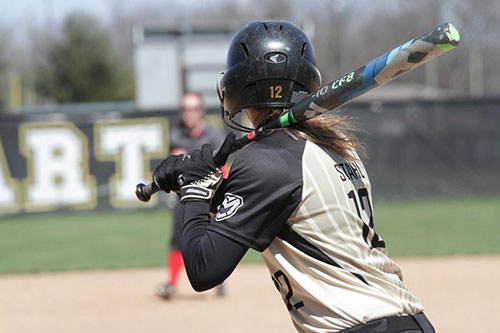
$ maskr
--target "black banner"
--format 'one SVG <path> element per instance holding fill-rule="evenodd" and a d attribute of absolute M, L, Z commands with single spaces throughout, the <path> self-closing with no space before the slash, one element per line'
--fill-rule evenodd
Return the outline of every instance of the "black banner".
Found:
<path fill-rule="evenodd" d="M 61 211 L 75 211 L 99 209 L 128 209 L 164 207 L 156 194 L 148 204 L 136 200 L 135 185 L 139 182 L 151 182 L 151 171 L 169 152 L 169 129 L 178 119 L 178 112 L 107 112 L 52 113 L 0 116 L 0 215 Z M 352 117 L 364 131 L 360 135 L 368 153 L 364 159 L 376 199 L 405 199 L 418 197 L 488 195 L 500 195 L 500 130 L 500 99 L 455 99 L 436 101 L 360 102 L 350 103 L 339 112 Z M 220 117 L 212 113 L 208 117 L 211 123 L 221 126 Z"/>
<path fill-rule="evenodd" d="M 147 204 L 137 201 L 134 191 L 136 183 L 150 181 L 152 168 L 162 159 L 168 155 L 169 146 L 168 141 L 170 124 L 176 120 L 177 114 L 164 112 L 133 113 L 46 114 L 40 115 L 0 117 L 0 214 L 30 213 L 36 212 L 120 208 L 142 208 L 151 207 L 157 204 L 156 198 Z"/>

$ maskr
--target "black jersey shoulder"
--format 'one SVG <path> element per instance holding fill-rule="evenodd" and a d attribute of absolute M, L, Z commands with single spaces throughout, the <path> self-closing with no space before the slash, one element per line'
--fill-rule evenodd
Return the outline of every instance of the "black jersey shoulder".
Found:
<path fill-rule="evenodd" d="M 211 229 L 259 251 L 263 251 L 274 239 L 301 201 L 303 180 L 302 173 L 302 157 L 306 140 L 293 138 L 282 131 L 275 131 L 239 151 L 230 169 L 228 179 L 222 184 L 213 201 L 213 207 L 216 212 L 215 223 L 211 224 Z"/>
<path fill-rule="evenodd" d="M 283 174 L 283 176 L 300 176 L 300 166 L 305 144 L 305 140 L 300 138 L 294 137 L 282 130 L 276 130 L 265 136 L 236 153 L 234 167 L 240 167 L 247 166 L 261 175 L 269 175 Z"/>

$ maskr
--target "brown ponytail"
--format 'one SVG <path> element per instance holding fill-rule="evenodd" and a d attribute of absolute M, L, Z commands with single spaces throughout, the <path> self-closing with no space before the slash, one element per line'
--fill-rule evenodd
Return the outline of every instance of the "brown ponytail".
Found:
<path fill-rule="evenodd" d="M 320 145 L 328 147 L 341 157 L 349 161 L 356 159 L 354 152 L 358 152 L 364 155 L 364 151 L 355 134 L 358 128 L 351 123 L 347 117 L 331 114 L 324 114 L 297 124 L 284 130 L 292 136 L 296 136 L 313 142 Z M 279 109 L 267 109 L 269 110 L 258 109 L 258 114 L 257 123 L 261 123 L 258 118 L 265 120 L 282 115 L 287 110 Z"/>
<path fill-rule="evenodd" d="M 354 132 L 358 129 L 345 117 L 327 114 L 325 115 L 321 115 L 298 124 L 292 129 L 296 134 L 298 136 L 329 148 L 346 160 L 351 161 L 356 158 L 353 152 L 365 153 Z"/>

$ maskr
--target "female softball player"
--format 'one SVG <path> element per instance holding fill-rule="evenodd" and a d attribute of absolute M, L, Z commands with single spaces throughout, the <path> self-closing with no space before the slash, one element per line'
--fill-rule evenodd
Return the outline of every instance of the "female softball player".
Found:
<path fill-rule="evenodd" d="M 230 133 L 216 155 L 212 156 L 212 148 L 209 144 L 187 155 L 170 156 L 154 170 L 153 180 L 162 190 L 179 192 L 182 204 L 182 228 L 181 245 L 187 273 L 194 290 L 203 291 L 222 283 L 231 273 L 250 247 L 261 252 L 276 287 L 281 294 L 297 330 L 303 332 L 435 332 L 424 314 L 422 304 L 403 283 L 401 271 L 387 255 L 384 242 L 374 229 L 369 177 L 356 151 L 359 146 L 348 122 L 339 116 L 327 115 L 310 119 L 289 129 L 274 130 L 238 152 L 227 179 L 223 179 L 219 167 L 225 163 L 234 143 L 234 135 Z M 320 74 L 315 65 L 315 55 L 309 39 L 299 28 L 288 22 L 253 22 L 241 29 L 235 36 L 229 48 L 225 72 L 219 78 L 219 91 L 225 122 L 233 128 L 245 128 L 236 122 L 234 116 L 243 109 L 255 127 L 281 114 L 304 96 L 320 87 Z M 214 222 L 209 223 L 211 206 L 216 214 Z"/>

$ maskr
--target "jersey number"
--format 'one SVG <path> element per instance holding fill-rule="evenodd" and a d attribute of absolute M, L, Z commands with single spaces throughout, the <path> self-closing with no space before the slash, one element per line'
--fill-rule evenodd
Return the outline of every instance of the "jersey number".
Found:
<path fill-rule="evenodd" d="M 281 94 L 283 89 L 281 85 L 271 85 L 270 87 L 269 85 L 270 93 L 270 98 L 282 99 L 282 95 Z"/>
<path fill-rule="evenodd" d="M 356 210 L 358 216 L 362 221 L 361 210 L 365 211 L 366 215 L 369 217 L 369 221 L 368 226 L 363 220 L 363 237 L 366 243 L 372 248 L 380 247 L 385 248 L 385 243 L 378 235 L 375 231 L 374 226 L 372 208 L 369 197 L 367 188 L 362 188 L 357 190 L 357 197 L 356 193 L 353 189 L 348 193 L 348 197 L 353 200 Z M 369 242 L 368 237 L 370 230 L 374 231 L 373 232 L 373 238 Z"/>
<path fill-rule="evenodd" d="M 285 296 L 286 305 L 288 310 L 291 311 L 294 309 L 298 309 L 304 306 L 304 305 L 303 301 L 300 301 L 294 304 L 292 304 L 290 300 L 293 295 L 293 291 L 290 283 L 286 275 L 280 270 L 276 272 L 273 274 L 272 279 L 279 292 L 281 290 L 280 289 L 284 287 L 283 283 L 280 280 L 280 278 L 283 278 L 284 283 L 286 287 L 287 292 Z"/>

